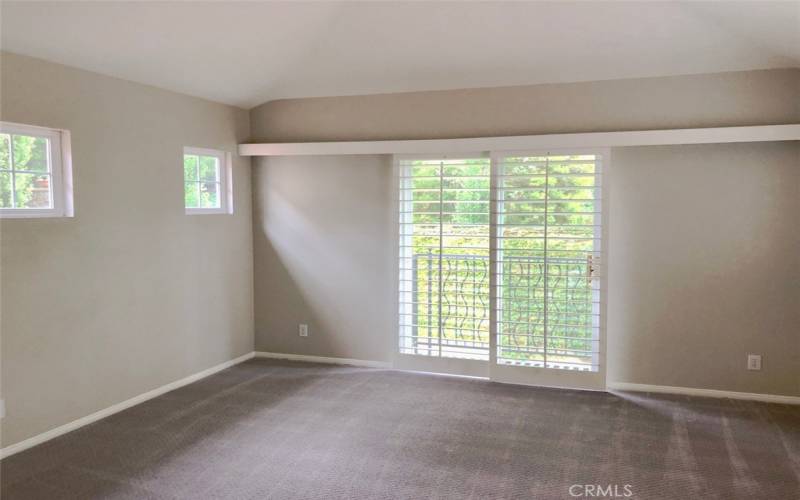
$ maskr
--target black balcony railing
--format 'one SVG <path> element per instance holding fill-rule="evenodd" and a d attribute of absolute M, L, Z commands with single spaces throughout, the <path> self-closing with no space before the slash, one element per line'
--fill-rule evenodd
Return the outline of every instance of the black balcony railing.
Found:
<path fill-rule="evenodd" d="M 502 269 L 498 277 L 498 357 L 509 361 L 532 362 L 549 358 L 579 365 L 590 362 L 596 349 L 593 317 L 596 313 L 591 258 L 558 258 L 538 256 L 504 256 L 500 265 Z M 489 341 L 490 273 L 488 256 L 448 254 L 440 256 L 431 252 L 412 256 L 412 335 L 410 348 L 426 353 L 439 350 L 445 355 L 488 359 Z"/>

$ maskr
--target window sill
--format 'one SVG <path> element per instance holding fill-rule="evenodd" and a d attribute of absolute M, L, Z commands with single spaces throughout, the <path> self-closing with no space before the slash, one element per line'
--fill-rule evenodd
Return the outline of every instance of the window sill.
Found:
<path fill-rule="evenodd" d="M 223 208 L 209 208 L 205 209 L 201 208 L 185 208 L 185 215 L 231 215 L 233 213 Z"/>
<path fill-rule="evenodd" d="M 46 218 L 50 219 L 55 218 L 69 218 L 73 217 L 73 214 L 67 214 L 60 210 L 48 209 L 0 209 L 0 219 L 23 219 Z"/>

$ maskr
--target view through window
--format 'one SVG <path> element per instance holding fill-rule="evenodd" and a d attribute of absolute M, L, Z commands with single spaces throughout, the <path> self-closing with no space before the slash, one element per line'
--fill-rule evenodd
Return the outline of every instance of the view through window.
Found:
<path fill-rule="evenodd" d="M 495 302 L 497 309 L 497 363 L 593 371 L 598 368 L 600 303 L 599 292 L 600 240 L 601 234 L 600 177 L 596 155 L 521 155 L 497 157 L 496 204 L 497 219 L 496 262 L 498 275 Z"/>
<path fill-rule="evenodd" d="M 489 360 L 491 332 L 497 335 L 496 359 L 499 364 L 596 371 L 599 363 L 600 289 L 599 285 L 601 221 L 599 156 L 593 155 L 522 155 L 486 157 L 399 159 L 400 183 L 400 353 L 414 355 Z M 494 308 L 495 328 L 490 323 L 490 309 Z M 492 271 L 495 275 L 494 290 L 490 289 Z"/>
<path fill-rule="evenodd" d="M 184 151 L 183 161 L 184 179 L 184 200 L 187 214 L 220 213 L 230 213 L 227 188 L 228 176 L 228 167 L 225 162 L 225 152 L 216 150 L 186 147 Z"/>
<path fill-rule="evenodd" d="M 489 359 L 489 303 L 490 162 L 488 158 L 401 160 L 401 218 L 401 282 L 400 346 L 403 353 L 434 356 Z"/>
<path fill-rule="evenodd" d="M 22 133 L 0 133 L 0 208 L 7 209 L 27 210 L 32 209 L 50 209 L 54 207 L 53 184 L 53 171 L 50 151 L 51 147 L 50 138 L 43 136 L 39 136 Z"/>

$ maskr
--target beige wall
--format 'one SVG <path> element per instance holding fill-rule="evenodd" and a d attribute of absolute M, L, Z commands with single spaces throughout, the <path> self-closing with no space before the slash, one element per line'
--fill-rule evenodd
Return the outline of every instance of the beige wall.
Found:
<path fill-rule="evenodd" d="M 800 142 L 627 148 L 613 149 L 611 170 L 608 341 L 609 380 L 649 384 L 800 396 L 800 222 Z M 747 353 L 763 355 L 762 371 L 745 370 Z"/>
<path fill-rule="evenodd" d="M 75 197 L 75 218 L 1 221 L 0 230 L 2 369 L 2 393 L 8 412 L 2 423 L 2 446 L 6 446 L 251 351 L 253 343 L 251 188 L 249 159 L 233 156 L 235 215 L 186 216 L 183 209 L 181 154 L 184 145 L 218 148 L 232 152 L 249 131 L 247 111 L 17 55 L 2 53 L 1 120 L 68 129 L 72 132 Z"/>
<path fill-rule="evenodd" d="M 790 143 L 621 148 L 612 151 L 609 241 L 610 252 L 608 358 L 609 381 L 800 395 L 800 228 L 795 217 L 800 211 L 800 143 Z M 394 209 L 391 169 L 385 157 L 316 157 L 263 158 L 254 162 L 256 350 L 382 360 L 391 359 L 386 344 L 394 351 L 394 226 L 389 221 Z M 250 114 L 253 136 L 273 140 L 322 140 L 469 136 L 650 128 L 721 126 L 800 122 L 800 70 L 783 70 L 613 82 L 267 102 Z M 760 373 L 745 370 L 746 353 L 762 353 L 764 368 Z M 298 338 L 297 323 L 310 322 L 312 337 Z"/>
<path fill-rule="evenodd" d="M 388 156 L 359 156 L 272 158 L 257 159 L 254 171 L 254 243 L 257 306 L 255 316 L 260 334 L 256 338 L 256 351 L 262 351 L 389 361 L 393 352 L 395 327 L 395 297 L 394 274 L 396 267 L 394 241 L 392 175 L 391 160 Z M 298 337 L 298 325 L 302 323 L 309 324 L 309 337 Z"/>
<path fill-rule="evenodd" d="M 251 110 L 252 139 L 278 142 L 397 139 L 421 139 L 677 128 L 800 123 L 800 69 L 787 69 L 670 77 L 445 91 L 420 92 L 359 96 L 279 100 L 269 102 Z"/>

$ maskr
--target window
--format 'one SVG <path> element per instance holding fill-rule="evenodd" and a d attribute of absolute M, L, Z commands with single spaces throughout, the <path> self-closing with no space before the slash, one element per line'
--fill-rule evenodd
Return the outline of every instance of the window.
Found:
<path fill-rule="evenodd" d="M 401 188 L 400 228 L 401 232 L 400 293 L 400 353 L 439 357 L 489 360 L 489 291 L 490 283 L 489 264 L 490 242 L 490 159 L 479 157 L 469 158 L 417 159 L 411 158 L 399 160 Z"/>
<path fill-rule="evenodd" d="M 184 173 L 184 191 L 185 209 L 187 214 L 227 214 L 232 213 L 230 163 L 225 152 L 216 150 L 186 147 L 184 151 L 183 161 Z"/>
<path fill-rule="evenodd" d="M 0 122 L 0 216 L 4 218 L 24 218 L 72 216 L 71 167 L 68 153 L 69 143 L 69 134 L 65 131 L 12 123 Z"/>
<path fill-rule="evenodd" d="M 496 205 L 495 269 L 498 276 L 494 298 L 497 338 L 497 363 L 503 364 L 586 371 L 597 371 L 599 363 L 600 325 L 600 289 L 598 268 L 601 262 L 601 206 L 600 157 L 595 154 L 523 154 L 503 155 L 495 157 L 496 183 L 494 198 Z"/>
<path fill-rule="evenodd" d="M 600 271 L 602 267 L 601 152 L 571 151 L 560 153 L 500 153 L 459 157 L 396 157 L 399 177 L 399 354 L 426 356 L 424 363 L 442 363 L 431 358 L 451 358 L 444 366 L 453 366 L 452 357 L 500 366 L 597 373 L 601 368 L 601 300 Z"/>

